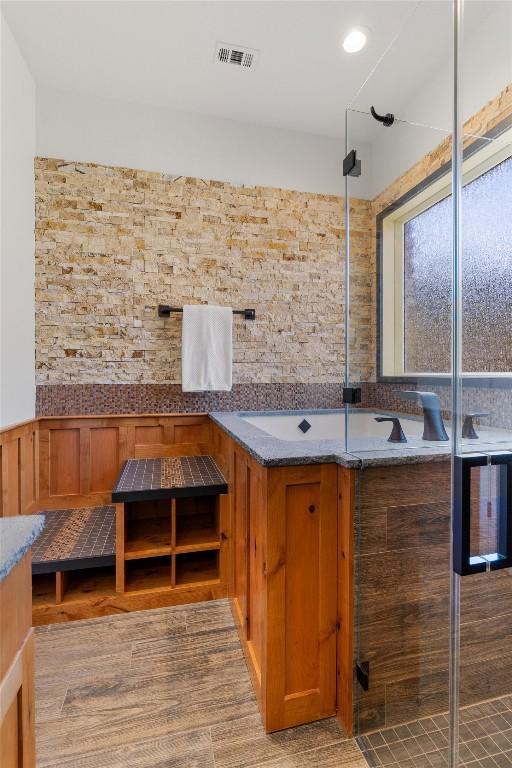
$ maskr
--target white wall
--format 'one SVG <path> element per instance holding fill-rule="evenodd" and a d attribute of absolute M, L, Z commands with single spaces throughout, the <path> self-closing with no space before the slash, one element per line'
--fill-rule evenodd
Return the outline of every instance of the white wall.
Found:
<path fill-rule="evenodd" d="M 115 101 L 43 88 L 37 88 L 37 155 L 126 167 L 225 181 L 236 184 L 257 185 L 328 194 L 343 194 L 344 184 L 342 173 L 344 146 L 342 140 L 282 129 L 278 129 L 133 103 Z M 355 180 L 353 190 L 360 197 L 366 196 L 363 181 Z"/>
<path fill-rule="evenodd" d="M 9 27 L 0 13 L 1 35 L 1 191 L 0 310 L 0 427 L 30 418 L 35 414 L 35 352 L 34 329 L 35 318 L 34 289 L 34 201 L 35 107 L 35 88 L 33 80 Z"/>
<path fill-rule="evenodd" d="M 408 103 L 395 112 L 398 117 L 428 126 L 445 129 L 441 131 L 415 126 L 401 126 L 396 124 L 389 129 L 378 131 L 378 138 L 372 145 L 371 198 L 378 194 L 425 155 L 433 150 L 452 131 L 452 60 L 446 60 L 429 81 L 417 89 Z M 512 82 L 512 1 L 493 5 L 493 10 L 482 23 L 465 31 L 463 38 L 462 90 L 463 94 L 463 115 L 465 121 L 475 114 Z"/>

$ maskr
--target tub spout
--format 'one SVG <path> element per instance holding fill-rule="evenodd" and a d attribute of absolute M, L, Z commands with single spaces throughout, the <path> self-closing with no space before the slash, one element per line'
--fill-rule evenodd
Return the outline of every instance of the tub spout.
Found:
<path fill-rule="evenodd" d="M 448 441 L 449 437 L 446 431 L 442 417 L 439 397 L 436 393 L 430 392 L 411 390 L 395 390 L 394 392 L 404 399 L 414 400 L 420 402 L 423 410 L 424 424 L 423 439 L 430 441 Z"/>

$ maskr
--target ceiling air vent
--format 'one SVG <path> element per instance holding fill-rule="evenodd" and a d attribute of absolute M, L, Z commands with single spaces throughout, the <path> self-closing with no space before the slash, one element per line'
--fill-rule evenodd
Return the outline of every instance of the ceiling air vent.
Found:
<path fill-rule="evenodd" d="M 215 54 L 215 62 L 222 64 L 230 64 L 245 69 L 253 68 L 256 62 L 258 51 L 241 46 L 222 43 L 217 43 Z"/>

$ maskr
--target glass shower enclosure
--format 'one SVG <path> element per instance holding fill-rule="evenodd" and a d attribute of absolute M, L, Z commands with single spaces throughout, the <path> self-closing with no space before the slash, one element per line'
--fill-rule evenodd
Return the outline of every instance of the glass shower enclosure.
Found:
<path fill-rule="evenodd" d="M 346 111 L 345 192 L 345 450 L 360 460 L 356 492 L 355 532 L 354 730 L 369 764 L 405 768 L 472 766 L 478 768 L 512 765 L 512 349 L 510 325 L 512 295 L 512 3 L 455 1 L 402 3 L 394 33 Z"/>

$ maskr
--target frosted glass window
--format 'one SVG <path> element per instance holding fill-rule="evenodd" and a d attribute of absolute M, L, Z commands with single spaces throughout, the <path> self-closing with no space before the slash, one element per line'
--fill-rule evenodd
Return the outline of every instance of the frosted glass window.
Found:
<path fill-rule="evenodd" d="M 464 185 L 462 201 L 462 304 L 463 308 L 462 363 L 464 372 L 512 372 L 512 157 Z M 451 196 L 433 205 L 404 224 L 404 349 L 405 373 L 441 373 L 450 371 L 451 317 Z"/>

